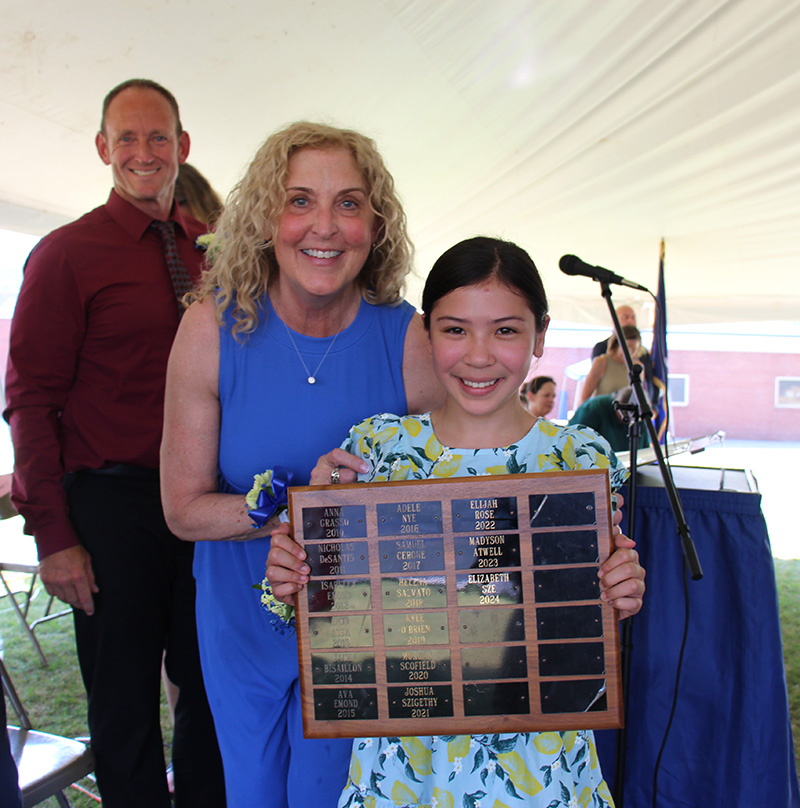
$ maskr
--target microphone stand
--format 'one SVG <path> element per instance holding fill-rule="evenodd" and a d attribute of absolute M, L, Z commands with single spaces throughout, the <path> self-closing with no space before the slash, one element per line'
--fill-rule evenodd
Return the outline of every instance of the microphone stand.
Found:
<path fill-rule="evenodd" d="M 640 421 L 645 424 L 655 454 L 681 542 L 683 554 L 693 580 L 702 579 L 702 571 L 683 511 L 680 499 L 669 468 L 664 458 L 652 418 L 652 411 L 641 381 L 642 365 L 634 364 L 624 334 L 613 304 L 609 281 L 599 281 L 610 313 L 618 343 L 622 351 L 637 406 L 634 410 L 629 428 L 630 452 L 630 472 L 627 532 L 628 538 L 634 538 L 637 474 L 636 468 Z M 621 621 L 620 651 L 621 655 L 621 681 L 623 696 L 623 714 L 625 726 L 627 721 L 632 642 L 632 617 Z M 626 730 L 624 725 L 617 733 L 614 797 L 617 808 L 622 808 L 624 794 Z"/>

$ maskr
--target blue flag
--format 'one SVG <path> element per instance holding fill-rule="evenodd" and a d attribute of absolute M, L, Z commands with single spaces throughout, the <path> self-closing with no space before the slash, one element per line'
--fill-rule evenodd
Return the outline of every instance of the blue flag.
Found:
<path fill-rule="evenodd" d="M 657 390 L 657 400 L 653 404 L 655 426 L 660 444 L 665 444 L 669 418 L 668 387 L 667 323 L 666 310 L 666 300 L 664 278 L 664 267 L 665 245 L 662 237 L 660 248 L 660 257 L 658 283 L 658 287 L 651 354 L 652 360 L 653 379 Z"/>

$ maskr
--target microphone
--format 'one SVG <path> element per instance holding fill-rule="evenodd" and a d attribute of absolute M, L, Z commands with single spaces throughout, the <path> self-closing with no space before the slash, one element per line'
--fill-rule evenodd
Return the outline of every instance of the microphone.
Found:
<path fill-rule="evenodd" d="M 559 261 L 559 266 L 562 272 L 568 275 L 586 276 L 598 282 L 621 285 L 641 291 L 650 292 L 646 287 L 628 280 L 605 268 L 587 264 L 575 255 L 563 255 Z"/>

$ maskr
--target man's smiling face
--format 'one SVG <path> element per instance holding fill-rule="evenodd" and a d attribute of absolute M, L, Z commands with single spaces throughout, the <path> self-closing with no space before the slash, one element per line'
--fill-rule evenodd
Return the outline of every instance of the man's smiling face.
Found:
<path fill-rule="evenodd" d="M 178 168 L 188 157 L 189 138 L 187 133 L 177 134 L 177 120 L 168 100 L 158 91 L 147 88 L 132 87 L 122 91 L 112 100 L 106 113 L 103 131 L 97 134 L 96 143 L 101 159 L 112 168 L 115 189 L 119 195 L 141 210 L 158 219 L 166 219 L 170 212 Z"/>

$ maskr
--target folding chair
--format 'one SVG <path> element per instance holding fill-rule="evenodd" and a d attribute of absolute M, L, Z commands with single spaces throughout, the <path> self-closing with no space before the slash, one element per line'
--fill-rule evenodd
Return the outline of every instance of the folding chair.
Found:
<path fill-rule="evenodd" d="M 21 626 L 31 641 L 41 661 L 43 667 L 47 667 L 48 661 L 35 634 L 36 627 L 40 624 L 72 613 L 71 609 L 67 608 L 51 614 L 54 598 L 50 596 L 43 616 L 29 623 L 28 614 L 38 576 L 38 560 L 34 540 L 22 532 L 23 519 L 17 515 L 7 492 L 0 497 L 0 558 L 0 583 L 20 621 Z M 4 574 L 8 572 L 22 573 L 30 576 L 28 588 L 20 591 L 13 591 Z M 0 489 L 5 478 L 11 475 L 3 475 L 0 479 Z M 22 606 L 17 599 L 18 594 L 23 596 Z M 4 596 L 0 591 L 0 598 Z"/>
<path fill-rule="evenodd" d="M 19 697 L 2 659 L 0 659 L 0 674 L 4 691 L 18 717 L 20 727 L 7 726 L 12 753 L 19 772 L 19 785 L 22 792 L 24 808 L 30 808 L 51 797 L 55 798 L 61 808 L 71 808 L 63 790 L 94 771 L 94 757 L 89 747 L 82 742 L 34 730 L 28 714 Z"/>

